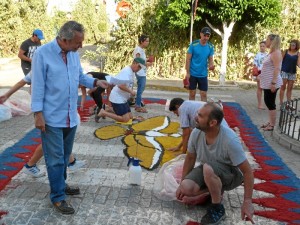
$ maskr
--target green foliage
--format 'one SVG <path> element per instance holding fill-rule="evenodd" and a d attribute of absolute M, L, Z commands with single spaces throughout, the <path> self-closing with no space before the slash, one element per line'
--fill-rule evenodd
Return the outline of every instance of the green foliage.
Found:
<path fill-rule="evenodd" d="M 23 41 L 31 37 L 33 30 L 37 28 L 41 29 L 46 39 L 42 42 L 45 43 L 53 39 L 56 35 L 61 25 L 67 21 L 66 12 L 55 11 L 53 17 L 49 17 L 46 13 L 46 6 L 45 1 L 35 0 L 18 1 L 16 0 L 0 0 L 0 57 L 12 56 L 16 56 L 20 46 Z M 84 1 L 78 1 L 78 7 L 74 12 L 73 18 L 83 23 L 86 28 L 86 33 L 87 35 L 86 42 L 97 43 L 105 41 L 108 39 L 108 24 L 104 6 L 100 4 L 100 8 L 98 13 L 95 12 L 95 5 L 90 1 L 86 0 Z"/>
<path fill-rule="evenodd" d="M 173 28 L 176 27 L 187 28 L 189 25 L 190 20 L 191 2 L 190 0 L 177 0 L 175 1 L 167 0 L 165 1 L 160 1 L 158 5 L 157 4 L 156 16 L 156 20 L 158 24 L 168 24 L 170 28 L 171 27 Z"/>
<path fill-rule="evenodd" d="M 82 24 L 83 24 L 86 30 L 85 39 L 86 42 L 89 43 L 97 44 L 106 42 L 108 39 L 108 20 L 107 16 L 105 12 L 104 4 L 100 4 L 99 7 L 98 11 L 96 11 L 94 1 L 90 0 L 80 0 L 82 1 L 78 1 L 72 13 L 72 19 L 77 21 Z"/>
<path fill-rule="evenodd" d="M 11 55 L 16 55 L 18 51 L 20 45 L 23 41 L 31 36 L 34 29 L 38 28 L 42 29 L 46 34 L 48 30 L 48 24 L 49 20 L 45 13 L 46 7 L 44 1 L 30 0 L 20 2 L 18 1 L 6 0 L 2 0 L 0 3 L 0 40 L 1 44 L 0 51 L 0 57 Z"/>
<path fill-rule="evenodd" d="M 146 1 L 132 0 L 131 3 L 133 7 L 132 8 L 125 18 L 118 19 L 118 27 L 112 34 L 115 40 L 110 43 L 108 52 L 102 55 L 106 55 L 106 62 L 105 71 L 113 74 L 118 72 L 125 66 L 131 63 L 133 56 L 132 54 L 134 49 L 138 44 L 138 36 L 142 34 L 147 34 L 150 38 L 150 44 L 146 50 L 146 55 L 155 55 L 156 61 L 152 67 L 148 71 L 148 77 L 175 77 L 182 73 L 182 67 L 185 61 L 185 54 L 187 45 L 188 31 L 184 29 L 173 28 L 167 25 L 168 21 L 164 21 L 162 25 L 156 22 L 155 17 L 157 10 L 157 1 L 155 0 Z"/>
<path fill-rule="evenodd" d="M 99 12 L 95 13 L 95 6 L 91 0 L 82 0 L 76 5 L 71 18 L 84 24 L 86 31 L 86 38 L 85 43 L 95 43 L 99 44 L 98 52 L 91 52 L 86 55 L 95 58 L 100 64 L 106 58 L 105 72 L 116 73 L 125 66 L 131 63 L 133 50 L 137 43 L 138 36 L 144 33 L 150 35 L 150 44 L 146 51 L 147 55 L 154 54 L 156 61 L 148 72 L 149 77 L 170 78 L 182 78 L 185 73 L 184 69 L 186 52 L 189 42 L 189 32 L 191 5 L 191 0 L 129 0 L 132 8 L 126 18 L 119 19 L 118 28 L 112 31 L 113 40 L 108 45 L 100 43 L 108 40 L 108 24 L 103 4 L 100 4 Z M 278 0 L 208 0 L 198 2 L 197 14 L 193 31 L 194 39 L 199 38 L 200 29 L 205 25 L 205 19 L 207 19 L 218 28 L 222 30 L 221 22 L 233 19 L 237 21 L 230 38 L 228 54 L 228 67 L 227 80 L 249 79 L 253 55 L 259 51 L 258 43 L 270 33 L 278 33 L 282 39 L 282 48 L 287 48 L 290 40 L 300 38 L 300 13 L 299 0 L 283 0 L 281 4 Z M 46 6 L 44 1 L 36 0 L 17 1 L 13 0 L 0 0 L 0 57 L 9 56 L 16 56 L 21 42 L 30 37 L 34 29 L 39 28 L 43 30 L 46 39 L 44 43 L 53 39 L 61 25 L 67 21 L 66 12 L 56 11 L 54 16 L 48 17 L 46 13 Z M 211 41 L 215 46 L 215 63 L 217 67 L 216 71 L 210 74 L 211 78 L 218 79 L 221 60 L 221 38 L 213 32 Z M 277 14 L 284 9 L 280 15 Z"/>
<path fill-rule="evenodd" d="M 107 55 L 107 61 L 105 70 L 115 73 L 130 62 L 132 59 L 132 52 L 137 43 L 137 36 L 143 33 L 150 35 L 150 44 L 146 51 L 147 55 L 153 54 L 156 58 L 156 63 L 149 69 L 148 73 L 150 77 L 183 77 L 184 71 L 186 51 L 189 41 L 189 30 L 191 7 L 191 0 L 170 0 L 160 1 L 156 0 L 144 1 L 131 0 L 132 9 L 125 19 L 120 19 L 118 23 L 118 28 L 112 35 L 117 39 L 110 46 Z M 206 24 L 204 22 L 206 18 L 217 27 L 222 28 L 222 22 L 234 20 L 237 25 L 231 43 L 232 49 L 229 48 L 228 64 L 233 64 L 230 67 L 227 79 L 243 78 L 245 71 L 249 70 L 242 67 L 248 60 L 243 56 L 251 50 L 247 48 L 248 41 L 252 42 L 256 41 L 256 36 L 254 28 L 258 21 L 261 21 L 262 26 L 277 25 L 279 20 L 278 13 L 282 7 L 277 0 L 209 0 L 207 1 L 199 1 L 194 34 L 195 38 L 199 38 L 200 29 Z M 215 57 L 217 68 L 216 72 L 210 75 L 217 78 L 221 60 L 221 38 L 213 34 L 212 41 L 216 46 L 216 53 Z"/>

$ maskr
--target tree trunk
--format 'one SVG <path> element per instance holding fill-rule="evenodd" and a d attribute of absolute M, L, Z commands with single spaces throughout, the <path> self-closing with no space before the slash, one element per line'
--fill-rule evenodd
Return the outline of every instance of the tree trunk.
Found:
<path fill-rule="evenodd" d="M 222 45 L 221 62 L 221 66 L 220 70 L 219 83 L 220 85 L 224 85 L 225 83 L 226 72 L 227 60 L 228 46 L 228 42 L 232 32 L 233 27 L 235 23 L 235 21 L 231 21 L 229 25 L 228 26 L 227 22 L 223 22 L 223 33 L 218 29 L 213 27 L 212 24 L 210 24 L 206 19 L 207 24 L 218 34 L 221 36 L 222 40 Z"/>
<path fill-rule="evenodd" d="M 227 63 L 228 46 L 228 42 L 232 32 L 233 27 L 235 23 L 236 22 L 231 21 L 228 27 L 226 22 L 223 22 L 223 29 L 224 33 L 222 39 L 222 45 L 221 62 L 221 67 L 220 72 L 219 83 L 220 85 L 224 85 L 225 84 L 225 80 L 227 68 L 226 69 Z"/>

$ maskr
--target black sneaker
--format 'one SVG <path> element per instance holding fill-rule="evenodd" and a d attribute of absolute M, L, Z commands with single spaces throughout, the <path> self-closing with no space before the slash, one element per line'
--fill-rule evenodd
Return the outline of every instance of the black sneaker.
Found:
<path fill-rule="evenodd" d="M 71 187 L 68 185 L 66 185 L 65 192 L 66 195 L 79 195 L 80 194 L 80 190 L 79 187 Z"/>
<path fill-rule="evenodd" d="M 207 213 L 202 217 L 201 221 L 201 225 L 214 225 L 219 224 L 219 223 L 225 216 L 225 209 L 223 205 L 224 204 L 211 204 L 211 206 L 207 209 Z"/>
<path fill-rule="evenodd" d="M 63 199 L 60 203 L 60 205 L 53 204 L 56 210 L 61 213 L 64 214 L 74 214 L 75 212 L 74 208 L 70 205 L 64 200 Z"/>

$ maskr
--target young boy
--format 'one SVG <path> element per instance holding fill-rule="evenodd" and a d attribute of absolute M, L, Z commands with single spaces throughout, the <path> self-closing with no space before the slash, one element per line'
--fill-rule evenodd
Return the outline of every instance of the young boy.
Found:
<path fill-rule="evenodd" d="M 253 61 L 254 66 L 256 66 L 258 70 L 258 74 L 260 74 L 260 72 L 262 68 L 264 58 L 267 56 L 266 48 L 266 44 L 265 41 L 261 41 L 260 44 L 260 52 L 258 52 L 254 58 L 254 63 Z M 256 78 L 254 75 L 253 79 L 257 81 L 257 92 L 258 109 L 265 109 L 263 105 L 262 98 L 262 88 L 260 88 L 260 75 L 257 76 Z"/>
<path fill-rule="evenodd" d="M 108 117 L 113 119 L 117 121 L 117 122 L 121 122 L 125 123 L 129 121 L 129 120 L 133 118 L 132 115 L 128 101 L 129 98 L 136 95 L 136 92 L 132 89 L 134 82 L 134 77 L 136 72 L 145 67 L 145 60 L 141 58 L 135 58 L 130 66 L 127 66 L 120 71 L 116 76 L 117 79 L 124 80 L 129 80 L 131 81 L 127 84 L 118 85 L 114 86 L 110 94 L 109 99 L 109 100 L 112 104 L 113 109 L 115 113 L 108 112 L 103 109 L 101 109 L 98 115 L 98 117 Z"/>

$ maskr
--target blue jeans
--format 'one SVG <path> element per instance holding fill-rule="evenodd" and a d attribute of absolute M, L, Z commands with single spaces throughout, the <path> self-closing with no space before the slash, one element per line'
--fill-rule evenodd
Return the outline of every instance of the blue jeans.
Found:
<path fill-rule="evenodd" d="M 67 177 L 67 167 L 72 150 L 76 131 L 77 126 L 70 128 L 61 128 L 53 127 L 46 125 L 46 131 L 41 133 L 43 151 L 50 185 L 50 198 L 52 203 L 59 202 L 65 199 L 65 189 L 66 185 L 65 181 Z"/>
<path fill-rule="evenodd" d="M 145 89 L 146 83 L 146 76 L 140 76 L 136 75 L 137 83 L 137 87 L 136 100 L 136 104 L 135 102 L 136 107 L 141 107 L 142 97 L 142 95 Z"/>

